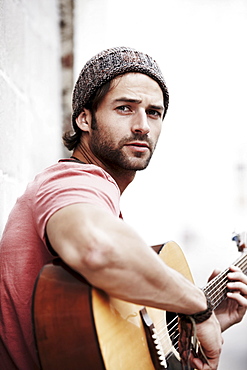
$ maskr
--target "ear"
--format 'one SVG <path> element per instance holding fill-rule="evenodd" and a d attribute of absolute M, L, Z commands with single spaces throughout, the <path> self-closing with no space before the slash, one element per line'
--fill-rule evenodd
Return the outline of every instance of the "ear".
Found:
<path fill-rule="evenodd" d="M 76 122 L 79 128 L 83 131 L 90 131 L 91 123 L 91 117 L 92 119 L 91 112 L 89 110 L 84 108 L 78 117 L 76 118 Z"/>

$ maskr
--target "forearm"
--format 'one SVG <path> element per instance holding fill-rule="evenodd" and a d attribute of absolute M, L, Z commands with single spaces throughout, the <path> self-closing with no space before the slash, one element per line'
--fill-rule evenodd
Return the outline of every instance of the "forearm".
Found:
<path fill-rule="evenodd" d="M 95 286 L 120 299 L 130 301 L 137 304 L 159 308 L 168 311 L 190 314 L 205 310 L 207 306 L 205 297 L 202 291 L 196 287 L 179 273 L 165 265 L 161 259 L 152 252 L 148 251 L 146 248 L 142 248 L 141 256 L 132 255 L 131 261 L 121 259 L 121 264 L 111 262 L 109 266 L 106 265 L 101 267 L 96 271 L 89 268 L 83 264 L 83 266 L 80 272 Z"/>
<path fill-rule="evenodd" d="M 118 298 L 142 305 L 151 306 L 162 309 L 189 314 L 204 310 L 206 306 L 206 300 L 202 292 L 180 274 L 166 265 L 144 242 L 128 225 L 112 216 L 98 210 L 94 215 L 94 208 L 71 206 L 58 213 L 58 217 L 52 218 L 47 227 L 48 237 L 53 247 L 68 264 L 87 278 L 91 284 Z M 76 211 L 77 215 L 81 213 L 82 223 L 79 216 L 75 219 L 70 214 Z M 70 217 L 64 217 L 68 211 Z"/>

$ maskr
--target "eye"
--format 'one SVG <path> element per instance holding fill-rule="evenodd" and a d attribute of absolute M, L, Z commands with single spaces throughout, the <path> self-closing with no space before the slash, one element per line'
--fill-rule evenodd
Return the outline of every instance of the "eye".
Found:
<path fill-rule="evenodd" d="M 123 113 L 127 113 L 131 111 L 130 107 L 126 105 L 123 105 L 116 107 L 116 110 Z"/>
<path fill-rule="evenodd" d="M 161 118 L 161 113 L 159 111 L 152 109 L 150 109 L 146 111 L 147 115 L 151 116 L 155 118 Z"/>

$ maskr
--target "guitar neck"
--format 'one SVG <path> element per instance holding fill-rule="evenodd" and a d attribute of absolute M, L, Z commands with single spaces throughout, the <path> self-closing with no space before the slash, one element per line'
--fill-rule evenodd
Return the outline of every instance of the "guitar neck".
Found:
<path fill-rule="evenodd" d="M 206 285 L 203 289 L 203 290 L 207 295 L 210 299 L 214 310 L 215 309 L 216 309 L 222 301 L 226 298 L 227 290 L 227 284 L 228 280 L 227 275 L 229 272 L 229 268 L 219 274 Z M 247 274 L 247 254 L 243 254 L 233 265 L 234 265 L 240 268 L 244 274 Z"/>

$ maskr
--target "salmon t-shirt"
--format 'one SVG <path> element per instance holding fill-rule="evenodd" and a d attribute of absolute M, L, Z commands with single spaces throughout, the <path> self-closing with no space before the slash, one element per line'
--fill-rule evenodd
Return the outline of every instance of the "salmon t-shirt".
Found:
<path fill-rule="evenodd" d="M 34 341 L 32 321 L 32 298 L 35 281 L 42 267 L 55 258 L 47 246 L 45 232 L 46 224 L 51 215 L 65 206 L 77 203 L 89 203 L 102 208 L 119 218 L 120 212 L 119 206 L 120 194 L 118 186 L 112 177 L 102 169 L 94 165 L 78 163 L 72 160 L 64 160 L 48 168 L 38 175 L 27 187 L 26 191 L 17 201 L 8 219 L 0 244 L 0 368 L 8 370 L 33 370 L 37 368 L 37 356 Z"/>

